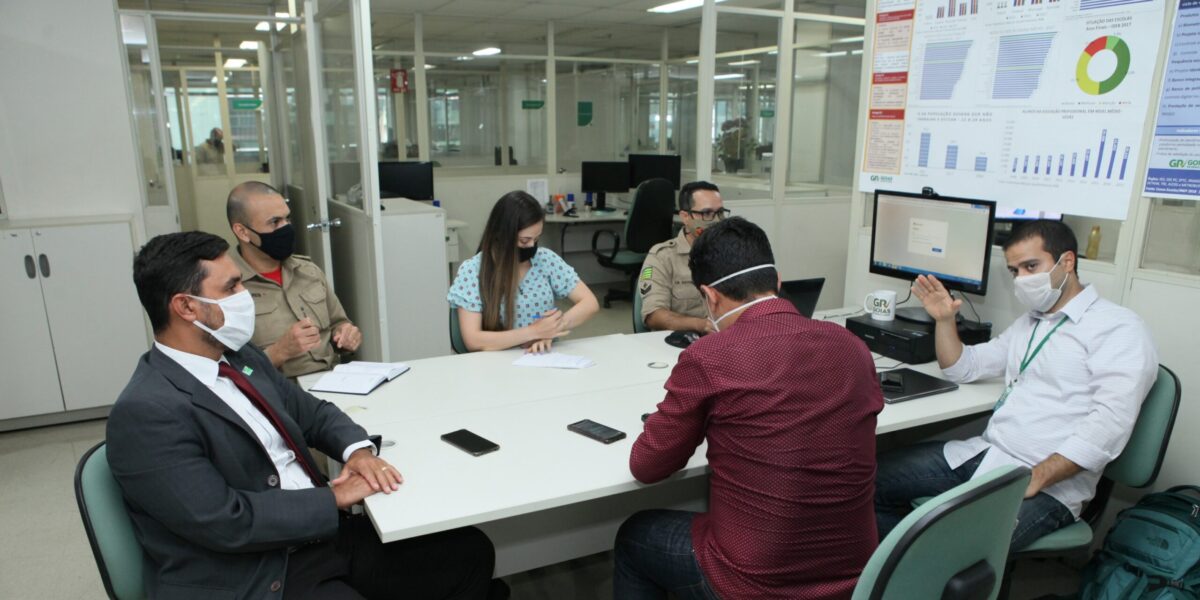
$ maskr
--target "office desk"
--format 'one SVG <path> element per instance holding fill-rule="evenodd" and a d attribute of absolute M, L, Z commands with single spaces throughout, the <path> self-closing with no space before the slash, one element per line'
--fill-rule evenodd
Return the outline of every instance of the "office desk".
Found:
<path fill-rule="evenodd" d="M 578 215 L 574 217 L 569 217 L 559 214 L 546 214 L 545 223 L 558 225 L 560 232 L 560 243 L 558 249 L 560 256 L 565 253 L 565 236 L 568 228 L 575 225 L 624 223 L 627 216 L 624 209 L 614 209 L 616 210 L 602 212 L 594 211 L 590 212 L 578 211 Z"/>
<path fill-rule="evenodd" d="M 397 493 L 368 497 L 366 508 L 382 540 L 388 542 L 473 524 L 484 530 L 497 546 L 497 575 L 506 575 L 610 549 L 617 529 L 626 516 L 645 508 L 705 509 L 707 503 L 706 450 L 702 444 L 683 470 L 664 482 L 649 486 L 638 483 L 628 471 L 629 450 L 641 429 L 640 415 L 652 411 L 664 395 L 663 386 L 680 352 L 663 342 L 664 332 L 573 340 L 556 346 L 560 351 L 590 356 L 598 365 L 577 372 L 512 367 L 519 350 L 414 360 L 411 371 L 365 398 L 323 394 L 371 431 L 394 443 L 383 450 L 383 456 L 402 470 L 406 482 Z M 886 406 L 878 419 L 878 434 L 989 411 L 1001 391 L 1000 381 L 963 385 L 958 391 Z M 462 428 L 469 429 L 501 445 L 499 451 L 475 458 L 441 441 L 439 435 Z M 626 432 L 629 437 L 607 446 L 568 431 L 566 425 L 587 418 Z M 912 367 L 937 376 L 941 373 L 935 363 Z M 652 369 L 646 364 L 657 361 L 669 363 L 667 369 Z M 846 313 L 842 308 L 825 314 Z"/>

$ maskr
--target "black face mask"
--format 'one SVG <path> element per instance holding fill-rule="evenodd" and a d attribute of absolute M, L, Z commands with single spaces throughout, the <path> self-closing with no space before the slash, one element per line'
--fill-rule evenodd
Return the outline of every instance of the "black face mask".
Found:
<path fill-rule="evenodd" d="M 523 247 L 518 247 L 518 257 L 520 263 L 531 261 L 537 252 L 538 248 L 537 242 L 532 246 L 527 248 Z"/>
<path fill-rule="evenodd" d="M 260 237 L 260 243 L 257 247 L 273 259 L 283 261 L 292 255 L 294 251 L 295 233 L 294 227 L 290 223 L 274 231 L 263 233 L 252 230 Z"/>

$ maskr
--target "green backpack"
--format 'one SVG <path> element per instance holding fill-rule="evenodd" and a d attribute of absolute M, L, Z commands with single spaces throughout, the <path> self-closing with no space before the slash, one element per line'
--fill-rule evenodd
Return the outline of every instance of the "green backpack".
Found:
<path fill-rule="evenodd" d="M 1134 599 L 1177 600 L 1200 600 L 1200 486 L 1177 486 L 1162 492 L 1146 495 L 1135 505 L 1120 512 L 1101 549 L 1092 559 L 1084 570 L 1079 597 L 1084 600 L 1119 600 Z"/>

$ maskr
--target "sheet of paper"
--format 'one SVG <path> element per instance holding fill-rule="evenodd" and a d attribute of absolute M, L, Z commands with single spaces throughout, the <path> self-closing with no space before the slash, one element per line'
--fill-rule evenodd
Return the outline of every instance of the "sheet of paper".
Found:
<path fill-rule="evenodd" d="M 566 369 L 581 369 L 590 367 L 595 365 L 594 361 L 584 357 L 553 352 L 539 354 L 529 353 L 523 355 L 514 362 L 514 366 Z"/>

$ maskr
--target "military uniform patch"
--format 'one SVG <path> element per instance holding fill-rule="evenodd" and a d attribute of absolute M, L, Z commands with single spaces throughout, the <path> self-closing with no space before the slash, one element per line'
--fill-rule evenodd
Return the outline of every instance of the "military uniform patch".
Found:
<path fill-rule="evenodd" d="M 644 269 L 641 273 L 640 280 L 651 280 L 653 273 L 653 267 L 649 267 Z"/>

